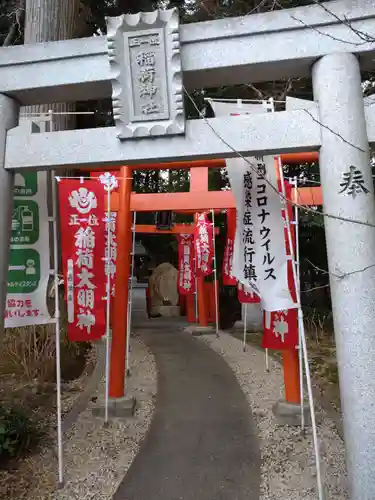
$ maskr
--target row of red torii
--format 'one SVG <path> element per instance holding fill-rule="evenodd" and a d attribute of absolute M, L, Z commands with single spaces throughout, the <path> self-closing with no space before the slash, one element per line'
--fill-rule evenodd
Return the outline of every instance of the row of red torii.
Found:
<path fill-rule="evenodd" d="M 110 210 L 117 213 L 117 255 L 115 285 L 116 291 L 112 320 L 112 338 L 109 395 L 112 399 L 125 396 L 126 347 L 127 343 L 128 312 L 124 305 L 128 303 L 128 285 L 130 273 L 132 246 L 132 212 L 172 210 L 170 211 L 195 214 L 199 212 L 211 210 L 218 211 L 235 209 L 235 202 L 231 191 L 208 191 L 208 168 L 224 168 L 225 160 L 206 160 L 201 161 L 138 165 L 136 167 L 126 166 L 119 168 L 119 190 L 111 194 Z M 190 192 L 140 194 L 132 193 L 132 169 L 142 170 L 151 168 L 166 169 L 190 169 Z M 300 404 L 299 359 L 296 349 L 284 349 L 282 353 L 285 390 L 285 400 L 290 403 Z M 186 307 L 188 322 L 198 322 L 199 326 L 206 327 L 214 317 L 207 288 L 204 277 L 198 277 L 197 282 L 197 302 L 198 318 L 195 317 L 194 295 L 186 295 Z M 321 187 L 303 187 L 297 189 L 297 201 L 299 205 L 311 205 L 316 206 L 322 204 Z M 158 230 L 155 226 L 137 225 L 135 230 L 139 233 L 157 233 L 188 234 L 193 232 L 193 225 L 177 224 L 167 231 Z M 317 153 L 281 155 L 283 164 L 298 164 L 315 162 L 319 159 Z M 210 288 L 212 294 L 217 283 Z M 91 172 L 94 178 L 99 172 Z"/>

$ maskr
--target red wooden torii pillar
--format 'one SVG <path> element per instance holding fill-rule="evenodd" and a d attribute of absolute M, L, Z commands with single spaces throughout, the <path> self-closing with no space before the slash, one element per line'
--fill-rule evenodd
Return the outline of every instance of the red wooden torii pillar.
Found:
<path fill-rule="evenodd" d="M 164 164 L 150 164 L 120 167 L 119 175 L 120 193 L 113 193 L 111 197 L 111 210 L 118 211 L 117 224 L 117 269 L 115 281 L 116 291 L 112 332 L 111 365 L 110 378 L 110 398 L 120 398 L 124 396 L 125 382 L 125 364 L 126 348 L 127 322 L 128 284 L 130 269 L 131 241 L 132 228 L 131 211 L 156 211 L 169 210 L 196 213 L 200 211 L 212 209 L 221 210 L 235 207 L 234 197 L 230 191 L 208 191 L 208 168 L 221 168 L 225 166 L 225 160 L 204 160 L 206 161 L 179 162 Z M 191 168 L 190 193 L 166 193 L 136 194 L 131 192 L 132 186 L 131 178 L 133 169 L 166 169 Z M 292 403 L 299 403 L 300 399 L 299 388 L 299 368 L 297 351 L 283 351 L 283 361 L 285 392 L 286 401 Z M 298 202 L 302 205 L 322 205 L 321 189 L 320 188 L 298 188 Z M 318 160 L 318 153 L 280 155 L 284 164 L 310 163 Z M 198 307 L 201 318 L 200 323 L 208 324 L 208 320 L 204 300 L 203 283 L 198 283 Z"/>

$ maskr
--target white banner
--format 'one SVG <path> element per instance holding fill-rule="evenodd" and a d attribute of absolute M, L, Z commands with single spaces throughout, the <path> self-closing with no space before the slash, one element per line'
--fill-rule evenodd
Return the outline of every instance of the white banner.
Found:
<path fill-rule="evenodd" d="M 233 273 L 240 282 L 253 288 L 260 295 L 262 308 L 267 311 L 278 311 L 296 307 L 289 290 L 287 273 L 288 265 L 288 258 L 286 254 L 284 223 L 281 212 L 282 206 L 279 193 L 270 186 L 277 186 L 276 170 L 273 157 L 250 159 L 252 167 L 243 159 L 234 163 L 230 159 L 227 163 L 229 177 L 236 203 L 237 215 L 237 227 L 234 248 Z"/>
<path fill-rule="evenodd" d="M 226 161 L 229 179 L 236 204 L 237 216 L 237 222 L 233 261 L 233 274 L 239 282 L 252 288 L 261 298 L 261 307 L 267 311 L 277 311 L 296 307 L 289 290 L 287 274 L 288 262 L 286 251 L 284 229 L 284 222 L 281 211 L 283 207 L 277 188 L 276 170 L 273 156 L 266 157 L 234 158 Z M 260 112 L 259 105 L 236 103 L 221 103 L 211 102 L 212 106 L 216 116 L 234 114 L 249 114 Z M 263 106 L 263 112 L 267 111 Z"/>
<path fill-rule="evenodd" d="M 240 100 L 230 102 L 226 102 L 214 101 L 208 98 L 208 102 L 209 102 L 216 116 L 220 116 L 251 114 L 259 114 L 267 112 L 267 108 L 265 104 L 261 103 L 257 104 L 252 104 L 244 103 Z"/>
<path fill-rule="evenodd" d="M 11 247 L 9 262 L 8 281 L 8 290 L 5 315 L 5 327 L 19 327 L 28 325 L 45 324 L 55 321 L 49 315 L 46 302 L 48 285 L 50 274 L 50 259 L 49 228 L 47 202 L 47 172 L 33 172 L 15 175 L 14 198 L 12 216 Z"/>

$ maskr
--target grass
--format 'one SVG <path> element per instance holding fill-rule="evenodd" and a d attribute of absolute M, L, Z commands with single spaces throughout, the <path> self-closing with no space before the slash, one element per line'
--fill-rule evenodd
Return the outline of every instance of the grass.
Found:
<path fill-rule="evenodd" d="M 10 459 L 18 458 L 36 447 L 40 442 L 43 433 L 39 427 L 35 418 L 20 407 L 8 407 L 0 406 L 0 465 L 4 465 Z"/>

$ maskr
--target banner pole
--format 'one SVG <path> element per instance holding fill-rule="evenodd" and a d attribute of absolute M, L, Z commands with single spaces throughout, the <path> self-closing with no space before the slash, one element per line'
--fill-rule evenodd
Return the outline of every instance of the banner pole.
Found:
<path fill-rule="evenodd" d="M 197 271 L 197 267 L 196 256 L 194 253 L 194 260 L 195 278 L 195 321 L 197 325 L 198 323 L 198 290 Z"/>
<path fill-rule="evenodd" d="M 53 237 L 54 273 L 54 283 L 55 305 L 55 325 L 56 359 L 56 385 L 57 407 L 57 428 L 58 450 L 58 487 L 62 488 L 64 483 L 63 464 L 63 449 L 62 426 L 61 392 L 61 358 L 60 343 L 61 339 L 60 332 L 60 315 L 59 292 L 59 271 L 58 248 L 57 210 L 57 196 L 55 172 L 53 170 L 52 175 L 52 203 L 53 207 L 52 211 L 53 223 Z"/>
<path fill-rule="evenodd" d="M 296 252 L 295 258 L 296 266 L 297 282 L 296 287 L 297 285 L 298 294 L 300 297 L 300 263 L 299 240 L 299 220 L 298 197 L 298 188 L 297 177 L 295 176 L 293 180 L 294 188 L 294 196 L 295 230 Z M 301 338 L 301 330 L 300 321 L 298 317 L 298 333 L 299 343 L 298 347 L 300 374 L 300 395 L 301 417 L 301 430 L 303 434 L 305 430 L 304 400 L 304 384 L 303 379 L 304 375 L 303 356 Z"/>
<path fill-rule="evenodd" d="M 130 350 L 129 333 L 126 338 L 126 349 L 125 370 L 125 377 L 129 376 L 129 370 L 128 355 Z M 130 332 L 130 321 L 129 316 L 131 307 L 130 300 L 130 283 L 128 283 L 128 288 L 129 286 L 128 293 L 127 314 L 127 332 Z"/>
<path fill-rule="evenodd" d="M 270 328 L 271 322 L 271 312 L 269 311 L 263 311 L 263 309 L 261 309 L 264 319 L 264 326 L 268 328 Z M 268 348 L 265 348 L 265 364 L 266 372 L 269 372 L 269 355 Z"/>
<path fill-rule="evenodd" d="M 308 359 L 306 340 L 304 331 L 303 316 L 298 285 L 297 287 L 298 281 L 296 266 L 295 255 L 292 240 L 291 229 L 289 217 L 288 204 L 286 200 L 286 193 L 281 158 L 278 156 L 277 161 L 281 184 L 282 193 L 285 210 L 285 217 L 287 226 L 288 242 L 292 259 L 292 263 L 293 277 L 296 288 L 297 303 L 298 309 L 299 326 L 301 330 L 301 338 L 305 367 L 310 411 L 313 434 L 313 438 L 316 466 L 316 471 L 318 491 L 318 496 L 319 500 L 324 500 L 324 496 L 321 473 L 320 461 L 319 444 L 317 436 L 317 431 L 314 404 Z"/>
<path fill-rule="evenodd" d="M 243 352 L 246 352 L 247 348 L 247 303 L 244 303 L 243 306 L 244 318 L 244 322 L 243 339 Z"/>
<path fill-rule="evenodd" d="M 111 242 L 111 226 L 112 222 L 111 213 L 111 191 L 118 186 L 118 183 L 116 177 L 107 172 L 98 178 L 107 193 L 107 195 L 106 229 L 107 244 L 106 247 L 106 255 L 104 259 L 104 263 L 107 277 L 106 290 L 106 336 L 105 334 L 106 344 L 105 377 L 105 405 L 104 426 L 107 427 L 109 420 L 109 403 L 110 381 L 110 370 L 111 346 L 112 342 L 111 335 L 111 325 L 110 321 L 111 311 Z"/>
<path fill-rule="evenodd" d="M 109 386 L 110 364 L 110 308 L 111 286 L 111 271 L 110 267 L 111 259 L 110 257 L 111 247 L 110 227 L 111 223 L 111 211 L 110 207 L 111 199 L 111 192 L 108 185 L 107 196 L 107 256 L 106 260 L 107 276 L 107 283 L 106 306 L 106 353 L 105 376 L 105 414 L 104 423 L 106 427 L 108 425 L 109 417 Z"/>
<path fill-rule="evenodd" d="M 133 281 L 134 273 L 135 251 L 135 246 L 136 224 L 136 211 L 133 214 L 132 240 L 132 247 L 131 264 L 130 285 L 128 307 L 128 332 L 126 346 L 126 375 L 129 376 L 130 372 L 129 353 L 130 355 L 130 339 L 132 323 L 132 315 L 133 293 Z"/>
<path fill-rule="evenodd" d="M 218 291 L 217 270 L 216 249 L 216 244 L 215 223 L 215 214 L 213 209 L 212 212 L 212 219 L 213 235 L 213 239 L 214 261 L 214 288 L 215 306 L 215 310 L 216 332 L 216 336 L 219 337 L 219 328 L 218 307 Z"/>
<path fill-rule="evenodd" d="M 267 348 L 265 348 L 265 362 L 266 372 L 267 372 L 271 371 L 269 369 L 269 349 Z"/>
<path fill-rule="evenodd" d="M 195 320 L 197 326 L 199 322 L 198 315 L 198 289 L 197 268 L 197 257 L 196 253 L 195 240 L 192 241 L 194 241 L 193 245 L 194 251 L 194 260 L 195 280 Z M 194 216 L 194 224 L 196 224 L 197 218 L 197 213 L 195 213 Z"/>

